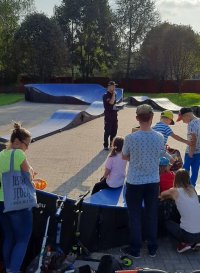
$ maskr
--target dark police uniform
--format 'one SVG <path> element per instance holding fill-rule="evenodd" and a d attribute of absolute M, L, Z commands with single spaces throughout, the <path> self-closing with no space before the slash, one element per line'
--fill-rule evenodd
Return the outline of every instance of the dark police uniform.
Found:
<path fill-rule="evenodd" d="M 104 112 L 104 148 L 108 148 L 109 144 L 109 136 L 110 138 L 110 146 L 112 143 L 112 141 L 115 136 L 116 136 L 118 127 L 117 110 L 115 104 L 116 102 L 116 100 L 112 106 L 109 102 L 112 97 L 112 93 L 108 92 L 103 95 Z"/>

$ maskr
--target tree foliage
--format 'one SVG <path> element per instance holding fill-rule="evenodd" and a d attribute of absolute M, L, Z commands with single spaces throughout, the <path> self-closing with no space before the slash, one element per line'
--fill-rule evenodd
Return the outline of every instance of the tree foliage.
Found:
<path fill-rule="evenodd" d="M 172 25 L 168 23 L 164 23 L 156 27 L 149 32 L 145 39 L 141 49 L 141 54 L 143 57 L 143 66 L 150 76 L 156 77 L 162 80 L 169 79 L 176 80 L 179 89 L 183 80 L 191 77 L 195 69 L 196 57 L 198 45 L 196 35 L 192 29 L 188 26 Z"/>
<path fill-rule="evenodd" d="M 159 22 L 159 16 L 155 9 L 155 5 L 154 1 L 150 0 L 117 0 L 117 9 L 116 14 L 118 29 L 121 39 L 122 46 L 126 53 L 126 76 L 128 79 L 130 72 L 132 59 L 134 51 L 142 41 L 149 30 Z"/>
<path fill-rule="evenodd" d="M 117 49 L 118 41 L 113 23 L 113 15 L 108 4 L 108 0 L 73 0 L 75 1 L 67 0 L 63 0 L 62 5 L 56 9 L 55 16 L 61 26 L 64 33 L 65 39 L 70 52 L 71 68 L 73 77 L 74 69 L 76 66 L 81 73 L 82 77 L 86 79 L 97 71 L 105 72 L 112 67 L 117 55 Z"/>
<path fill-rule="evenodd" d="M 66 63 L 66 59 L 67 55 L 66 49 L 63 38 L 63 35 L 58 25 L 52 20 L 48 18 L 43 14 L 39 14 L 35 13 L 28 16 L 26 18 L 19 29 L 16 33 L 14 39 L 15 49 L 16 63 L 18 64 L 18 68 L 19 72 L 34 76 L 40 81 L 44 81 L 52 76 L 52 74 L 56 72 L 60 72 Z"/>
<path fill-rule="evenodd" d="M 32 6 L 33 0 L 0 0 L 0 80 L 5 80 L 6 78 L 10 78 L 10 76 L 13 72 L 12 65 L 12 58 L 13 40 L 14 34 L 19 24 L 19 20 L 23 18 L 24 15 L 30 11 Z"/>

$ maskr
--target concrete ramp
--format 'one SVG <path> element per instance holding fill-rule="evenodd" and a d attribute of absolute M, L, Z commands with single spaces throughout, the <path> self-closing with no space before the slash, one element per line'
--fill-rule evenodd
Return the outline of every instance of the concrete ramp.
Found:
<path fill-rule="evenodd" d="M 96 101 L 102 101 L 102 97 L 106 90 L 105 88 L 98 84 L 26 84 L 25 87 L 25 98 L 27 101 L 36 102 L 50 103 L 83 104 L 90 104 Z M 123 90 L 116 87 L 117 98 L 117 102 L 122 101 L 123 97 Z"/>
<path fill-rule="evenodd" d="M 55 113 L 54 112 L 50 118 L 37 125 L 33 127 L 29 130 L 31 133 L 32 137 L 32 141 L 35 141 L 46 137 L 62 131 L 67 130 L 82 124 L 103 115 L 104 111 L 103 103 L 97 101 L 93 103 L 84 111 L 78 110 L 66 110 L 62 109 L 58 110 Z M 7 135 L 0 138 L 1 143 L 2 142 L 7 142 L 11 136 Z"/>
<path fill-rule="evenodd" d="M 147 96 L 134 96 L 129 98 L 129 103 L 132 105 L 137 106 L 143 104 L 147 104 L 151 105 L 154 109 L 163 111 L 164 110 L 170 110 L 174 112 L 178 112 L 179 111 L 181 107 L 171 102 L 169 99 L 165 98 L 150 98 Z"/>

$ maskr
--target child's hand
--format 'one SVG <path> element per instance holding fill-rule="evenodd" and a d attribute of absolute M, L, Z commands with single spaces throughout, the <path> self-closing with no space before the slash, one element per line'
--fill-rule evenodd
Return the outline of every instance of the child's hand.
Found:
<path fill-rule="evenodd" d="M 189 144 L 187 145 L 191 146 L 195 146 L 196 144 L 197 139 L 196 134 L 192 133 L 191 133 L 189 135 L 190 140 L 188 142 Z"/>
<path fill-rule="evenodd" d="M 165 200 L 164 199 L 161 194 L 157 197 L 161 200 L 159 201 L 161 201 Z"/>
<path fill-rule="evenodd" d="M 172 156 L 170 159 L 170 163 L 173 165 L 176 161 L 176 158 L 175 160 Z"/>

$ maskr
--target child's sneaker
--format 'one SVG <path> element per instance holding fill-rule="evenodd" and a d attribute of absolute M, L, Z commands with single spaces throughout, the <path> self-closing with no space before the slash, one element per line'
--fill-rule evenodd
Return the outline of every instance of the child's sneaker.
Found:
<path fill-rule="evenodd" d="M 178 253 L 182 253 L 190 249 L 191 249 L 191 245 L 187 244 L 182 242 L 183 243 L 180 243 L 177 247 L 177 251 Z"/>
<path fill-rule="evenodd" d="M 196 244 L 192 245 L 192 250 L 200 250 L 200 243 L 194 243 Z"/>

